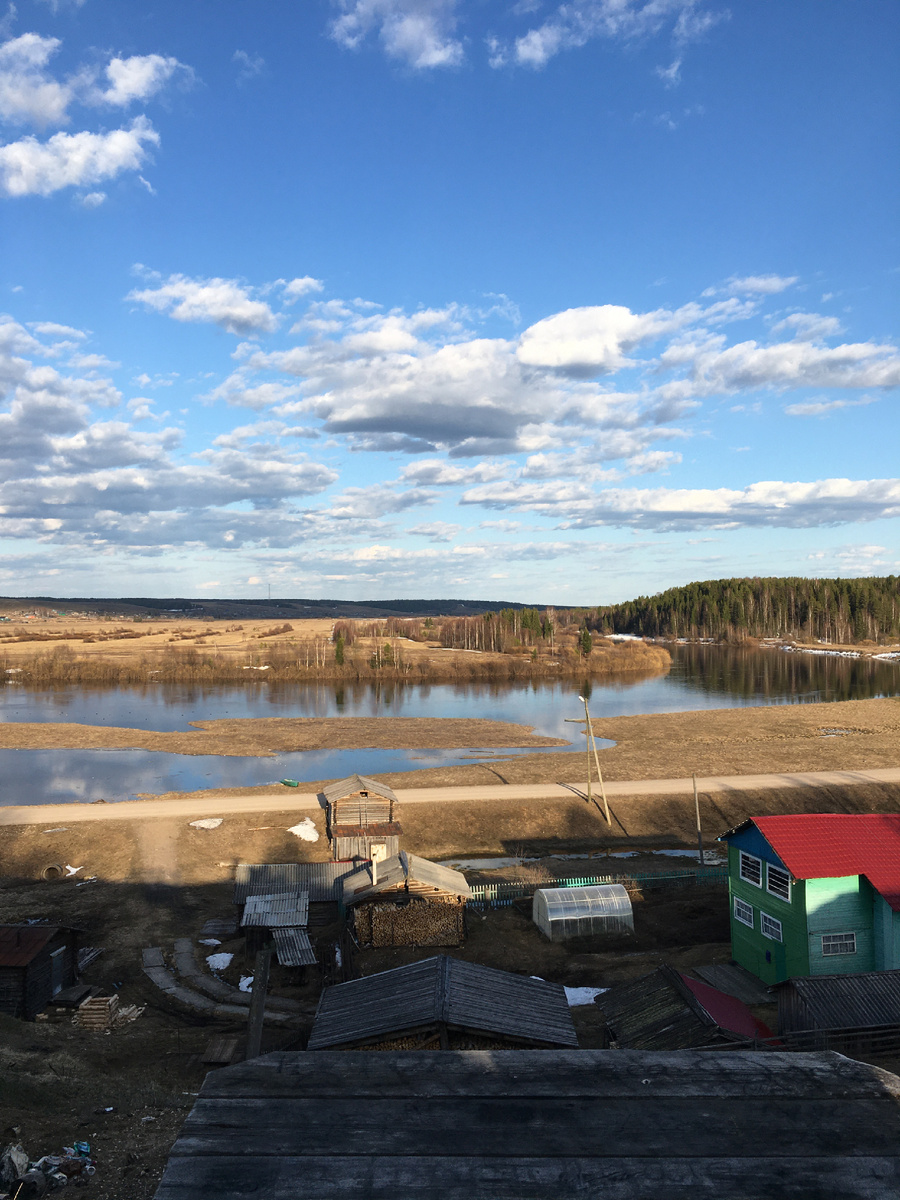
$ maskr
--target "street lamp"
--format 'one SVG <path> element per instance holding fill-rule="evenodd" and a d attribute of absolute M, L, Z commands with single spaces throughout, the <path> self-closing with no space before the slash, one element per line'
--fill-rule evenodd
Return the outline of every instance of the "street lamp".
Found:
<path fill-rule="evenodd" d="M 585 711 L 585 725 L 588 777 L 587 795 L 589 804 L 592 800 L 591 791 L 591 769 L 590 752 L 592 747 L 598 775 L 605 816 L 608 824 L 611 824 L 611 820 L 595 741 L 586 696 L 579 695 L 578 699 L 584 703 Z"/>

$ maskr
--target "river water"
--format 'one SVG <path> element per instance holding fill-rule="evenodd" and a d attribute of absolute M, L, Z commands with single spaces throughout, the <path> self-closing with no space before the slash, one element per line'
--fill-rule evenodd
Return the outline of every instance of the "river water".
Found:
<path fill-rule="evenodd" d="M 578 727 L 566 721 L 584 715 L 577 695 L 589 686 L 591 715 L 597 717 L 786 703 L 806 703 L 900 695 L 900 663 L 712 646 L 674 645 L 673 664 L 668 675 L 636 679 L 624 677 L 584 685 L 574 681 L 542 681 L 527 685 L 471 684 L 414 685 L 384 684 L 281 686 L 261 681 L 240 689 L 150 685 L 141 688 L 34 692 L 14 683 L 0 688 L 0 722 L 66 722 L 157 730 L 185 730 L 191 721 L 225 718 L 343 716 L 478 717 L 533 726 L 539 734 L 571 739 L 578 750 Z M 301 781 L 343 776 L 357 771 L 371 775 L 505 758 L 532 751 L 500 750 L 325 750 L 265 758 L 177 755 L 137 750 L 0 750 L 0 804 L 34 804 L 123 800 L 138 794 L 268 784 L 287 776 Z"/>

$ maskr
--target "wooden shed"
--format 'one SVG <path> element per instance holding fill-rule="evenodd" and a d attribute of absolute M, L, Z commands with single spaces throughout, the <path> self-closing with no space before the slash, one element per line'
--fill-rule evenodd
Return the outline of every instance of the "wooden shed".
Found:
<path fill-rule="evenodd" d="M 354 863 L 318 862 L 296 862 L 279 864 L 257 864 L 241 863 L 236 866 L 233 900 L 242 921 L 245 906 L 249 897 L 305 890 L 309 896 L 308 926 L 313 929 L 339 920 L 343 879 L 355 870 Z"/>
<path fill-rule="evenodd" d="M 777 986 L 779 1036 L 783 1035 L 790 1046 L 804 1050 L 829 1049 L 852 1055 L 867 1055 L 894 1052 L 900 1047 L 900 970 L 892 970 L 827 976 L 793 978 Z"/>
<path fill-rule="evenodd" d="M 399 837 L 403 830 L 397 820 L 397 797 L 389 787 L 373 779 L 357 774 L 326 786 L 323 791 L 327 809 L 328 832 L 332 848 L 332 857 L 335 861 L 385 859 L 395 856 L 399 851 Z"/>
<path fill-rule="evenodd" d="M 465 906 L 472 890 L 460 872 L 401 851 L 398 855 L 385 861 L 369 863 L 343 880 L 343 904 L 350 914 L 351 927 L 359 945 L 379 947 L 403 945 L 441 946 L 461 945 L 465 937 Z"/>
<path fill-rule="evenodd" d="M 288 892 L 248 896 L 244 906 L 241 923 L 248 953 L 255 954 L 268 942 L 274 940 L 279 963 L 283 966 L 314 966 L 317 960 L 307 933 L 309 901 L 307 891 L 298 888 Z"/>
<path fill-rule="evenodd" d="M 900 1079 L 887 1071 L 834 1054 L 670 1052 L 579 1050 L 431 1052 L 277 1052 L 209 1073 L 174 1146 L 154 1200 L 410 1200 L 762 1200 L 789 1196 L 796 1200 L 896 1200 L 900 1186 Z"/>
<path fill-rule="evenodd" d="M 1 925 L 0 930 L 0 1011 L 14 1017 L 32 1019 L 46 1007 L 55 995 L 75 983 L 78 972 L 78 932 L 70 928 L 47 925 Z"/>
<path fill-rule="evenodd" d="M 597 997 L 596 1002 L 604 1015 L 609 1044 L 617 1048 L 666 1051 L 703 1047 L 736 1048 L 773 1036 L 768 1027 L 756 1019 L 743 1002 L 702 982 L 684 975 L 664 964 L 655 971 L 629 983 L 615 987 Z"/>
<path fill-rule="evenodd" d="M 537 1048 L 577 1047 L 577 1038 L 563 986 L 443 956 L 436 957 L 330 987 L 323 991 L 307 1050 L 367 1048 L 371 1050 L 419 1049 L 499 1049 L 525 1045 Z"/>

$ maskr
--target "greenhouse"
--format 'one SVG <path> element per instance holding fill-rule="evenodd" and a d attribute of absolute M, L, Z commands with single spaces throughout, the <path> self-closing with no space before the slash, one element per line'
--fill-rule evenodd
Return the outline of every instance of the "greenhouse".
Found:
<path fill-rule="evenodd" d="M 606 884 L 567 888 L 540 889 L 534 893 L 532 915 L 534 923 L 552 941 L 563 941 L 571 938 L 607 934 L 633 934 L 634 928 L 632 905 L 625 887 L 621 884 Z"/>

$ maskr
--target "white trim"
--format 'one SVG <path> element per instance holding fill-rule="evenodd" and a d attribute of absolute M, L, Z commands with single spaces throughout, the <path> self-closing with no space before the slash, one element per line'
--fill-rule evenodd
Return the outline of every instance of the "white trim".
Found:
<path fill-rule="evenodd" d="M 767 863 L 766 878 L 766 891 L 786 903 L 791 903 L 791 877 L 789 873 L 771 864 Z M 773 889 L 770 885 L 771 871 L 774 871 L 785 878 L 787 887 L 787 896 Z"/>
<path fill-rule="evenodd" d="M 766 913 L 760 910 L 760 930 L 763 936 L 780 943 L 783 943 L 783 929 L 782 922 Z M 767 921 L 772 926 L 777 926 L 777 933 L 773 930 L 767 932 L 766 925 Z"/>
<path fill-rule="evenodd" d="M 739 878 L 753 886 L 762 888 L 762 860 L 742 850 L 739 850 Z M 744 874 L 744 866 L 745 860 L 756 864 L 758 871 L 758 878 L 754 879 L 749 877 Z"/>
<path fill-rule="evenodd" d="M 823 957 L 831 957 L 843 955 L 857 954 L 857 940 L 855 931 L 841 933 L 823 934 L 821 944 L 822 953 Z M 834 949 L 826 950 L 825 945 L 827 939 L 833 939 L 846 942 L 852 938 L 852 949 Z"/>
<path fill-rule="evenodd" d="M 735 920 L 751 929 L 755 927 L 754 916 L 754 911 L 753 906 L 737 896 L 733 896 L 733 914 Z M 742 915 L 740 911 L 741 906 L 748 911 L 749 919 Z"/>

